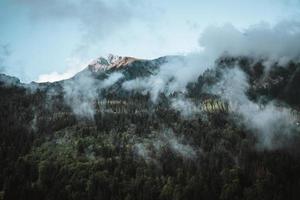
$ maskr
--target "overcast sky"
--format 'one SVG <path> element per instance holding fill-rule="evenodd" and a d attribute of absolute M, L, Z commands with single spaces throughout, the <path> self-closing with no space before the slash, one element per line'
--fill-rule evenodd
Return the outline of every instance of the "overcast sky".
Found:
<path fill-rule="evenodd" d="M 181 54 L 201 50 L 198 40 L 205 28 L 212 25 L 219 26 L 229 23 L 241 30 L 263 22 L 267 24 L 272 25 L 284 20 L 300 19 L 299 0 L 206 0 L 123 0 L 0 0 L 0 71 L 15 76 L 26 82 L 65 78 L 78 71 L 90 60 L 109 53 L 132 56 L 142 58 L 152 58 L 172 54 Z"/>

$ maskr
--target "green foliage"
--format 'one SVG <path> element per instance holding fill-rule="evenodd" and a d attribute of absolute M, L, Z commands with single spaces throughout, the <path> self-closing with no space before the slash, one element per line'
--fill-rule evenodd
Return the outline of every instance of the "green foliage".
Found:
<path fill-rule="evenodd" d="M 223 112 L 209 112 L 205 117 L 199 116 L 189 119 L 182 118 L 179 113 L 170 108 L 168 100 L 163 98 L 157 105 L 150 105 L 152 112 L 104 113 L 97 111 L 93 120 L 80 119 L 70 112 L 70 108 L 63 103 L 62 95 L 53 95 L 50 100 L 47 91 L 38 90 L 31 93 L 20 87 L 0 87 L 0 169 L 0 199 L 54 199 L 85 199 L 89 200 L 100 199 L 152 200 L 215 199 L 245 200 L 264 199 L 300 199 L 300 180 L 299 137 L 291 137 L 290 145 L 274 150 L 257 150 L 255 134 L 233 122 L 235 116 L 227 114 L 227 105 L 216 101 L 208 102 L 208 110 L 220 110 Z M 281 82 L 269 81 L 269 88 L 260 87 L 253 85 L 248 94 L 255 100 L 260 95 L 281 99 L 299 108 L 298 93 L 293 91 L 298 82 L 298 66 L 292 65 L 288 68 L 275 68 L 274 77 L 282 76 Z M 162 131 L 168 128 L 174 132 L 174 137 L 183 138 L 183 143 L 189 146 L 196 152 L 194 157 L 183 156 L 171 146 L 161 144 L 152 138 L 159 138 Z M 202 89 L 203 85 L 216 83 L 219 72 L 209 70 L 194 83 L 188 86 L 189 96 L 194 99 L 200 98 L 207 99 Z M 142 102 L 135 106 L 149 105 L 149 95 L 129 94 L 122 93 L 118 94 L 106 91 L 103 95 L 107 98 L 118 98 L 126 102 Z M 244 70 L 253 76 L 253 83 L 262 76 L 262 70 L 259 64 L 252 70 L 247 69 L 248 61 L 240 60 Z M 152 73 L 141 71 L 128 71 L 126 76 L 134 76 L 133 72 L 145 75 Z M 137 143 L 147 147 L 144 152 L 138 152 Z M 224 68 L 228 63 L 235 62 L 231 58 L 221 62 Z M 282 90 L 289 95 L 285 96 L 279 95 Z M 132 110 L 136 109 L 133 104 L 127 108 Z"/>

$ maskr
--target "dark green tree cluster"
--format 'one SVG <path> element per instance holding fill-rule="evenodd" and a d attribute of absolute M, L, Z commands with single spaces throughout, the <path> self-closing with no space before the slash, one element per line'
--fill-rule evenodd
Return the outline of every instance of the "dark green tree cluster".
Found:
<path fill-rule="evenodd" d="M 92 199 L 160 200 L 207 199 L 237 200 L 278 199 L 300 199 L 300 141 L 298 129 L 294 129 L 296 133 L 288 138 L 277 138 L 285 141 L 286 145 L 271 149 L 258 149 L 256 134 L 235 121 L 242 116 L 224 112 L 214 112 L 186 118 L 170 107 L 169 99 L 163 95 L 154 106 L 151 102 L 149 94 L 143 95 L 133 92 L 108 90 L 102 93 L 102 98 L 131 102 L 140 102 L 140 104 L 131 104 L 129 110 L 134 110 L 134 106 L 141 108 L 147 108 L 150 112 L 140 112 L 106 113 L 97 108 L 93 119 L 87 119 L 74 115 L 70 107 L 64 103 L 63 92 L 58 92 L 50 96 L 48 88 L 29 90 L 23 87 L 0 85 L 0 199 Z M 232 66 L 232 62 L 237 62 L 250 77 L 251 85 L 249 95 L 254 101 L 260 96 L 265 96 L 270 99 L 279 99 L 297 108 L 299 104 L 298 92 L 294 91 L 298 82 L 299 65 L 291 63 L 288 68 L 276 67 L 267 78 L 262 78 L 263 65 L 244 58 L 226 58 L 219 60 L 219 68 L 215 70 L 208 70 L 194 83 L 189 84 L 187 97 L 200 100 L 217 97 L 205 93 L 204 87 L 217 82 L 223 68 Z M 157 141 L 166 130 L 171 130 L 174 135 L 161 143 Z M 183 145 L 192 149 L 194 153 L 187 152 L 181 153 Z"/>

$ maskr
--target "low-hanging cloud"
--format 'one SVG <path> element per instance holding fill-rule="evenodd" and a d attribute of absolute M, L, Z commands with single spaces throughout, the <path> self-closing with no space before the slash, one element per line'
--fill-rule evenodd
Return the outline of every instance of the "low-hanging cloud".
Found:
<path fill-rule="evenodd" d="M 188 82 L 195 82 L 199 76 L 206 70 L 215 66 L 215 61 L 223 55 L 228 55 L 236 57 L 243 56 L 249 57 L 260 60 L 264 60 L 264 64 L 268 67 L 274 63 L 278 63 L 284 65 L 291 61 L 300 61 L 300 23 L 295 21 L 283 21 L 272 26 L 266 23 L 262 23 L 251 26 L 244 30 L 240 30 L 229 23 L 221 27 L 211 26 L 205 29 L 201 35 L 199 41 L 202 51 L 189 54 L 183 57 L 173 58 L 168 59 L 167 63 L 162 65 L 157 72 L 150 76 L 145 78 L 139 78 L 125 82 L 122 87 L 127 90 L 138 90 L 145 93 L 149 92 L 154 103 L 158 98 L 160 93 L 164 93 L 168 96 L 175 92 L 180 92 L 185 93 Z"/>
<path fill-rule="evenodd" d="M 211 60 L 204 54 L 199 55 L 197 54 L 190 54 L 184 57 L 173 57 L 167 58 L 167 63 L 160 66 L 158 72 L 157 72 L 150 76 L 145 78 L 139 78 L 128 81 L 123 83 L 123 88 L 127 90 L 137 90 L 141 91 L 145 93 L 149 92 L 151 96 L 151 101 L 156 102 L 161 92 L 167 95 L 167 96 L 176 92 L 186 92 L 186 85 L 190 82 L 196 81 L 199 75 L 203 73 L 206 69 L 213 66 Z"/>
<path fill-rule="evenodd" d="M 109 74 L 106 79 L 102 80 L 95 79 L 88 70 L 87 73 L 83 73 L 76 77 L 72 79 L 67 80 L 63 85 L 64 95 L 64 99 L 68 106 L 69 105 L 74 113 L 79 117 L 87 118 L 89 119 L 93 119 L 95 112 L 94 101 L 101 97 L 101 90 L 105 88 L 109 87 L 116 83 L 117 81 L 123 77 L 123 73 L 116 72 Z"/>
<path fill-rule="evenodd" d="M 251 130 L 256 133 L 259 140 L 259 146 L 266 148 L 276 148 L 281 145 L 280 141 L 278 139 L 278 135 L 281 136 L 288 137 L 292 136 L 296 122 L 296 118 L 292 113 L 290 108 L 281 106 L 279 106 L 274 102 L 270 102 L 263 106 L 261 104 L 251 101 L 248 97 L 246 93 L 249 88 L 248 78 L 246 74 L 237 67 L 223 71 L 223 76 L 221 80 L 218 84 L 214 85 L 210 91 L 213 94 L 219 95 L 221 98 L 230 103 L 231 110 L 236 113 L 242 116 L 242 119 L 238 118 L 238 123 L 241 123 Z"/>
<path fill-rule="evenodd" d="M 198 154 L 202 150 L 197 150 L 190 145 L 185 143 L 183 137 L 179 137 L 175 135 L 173 131 L 170 129 L 166 129 L 158 134 L 154 134 L 149 138 L 144 138 L 140 141 L 138 142 L 134 145 L 136 154 L 147 162 L 153 162 L 157 164 L 159 164 L 157 159 L 161 156 L 162 153 L 165 148 L 169 148 L 172 152 L 184 158 L 188 159 L 192 159 L 196 158 Z"/>
<path fill-rule="evenodd" d="M 266 23 L 262 23 L 250 27 L 242 31 L 229 24 L 219 27 L 213 26 L 208 28 L 203 32 L 199 41 L 203 51 L 192 56 L 187 56 L 183 59 L 174 59 L 166 64 L 161 66 L 158 72 L 147 78 L 140 78 L 123 83 L 123 88 L 130 90 L 140 90 L 144 92 L 150 92 L 152 100 L 155 102 L 161 93 L 169 95 L 173 92 L 185 92 L 187 84 L 195 81 L 206 69 L 211 68 L 216 65 L 215 61 L 222 56 L 227 55 L 237 57 L 244 56 L 264 61 L 264 65 L 268 67 L 275 63 L 285 66 L 289 61 L 300 62 L 300 23 L 293 21 L 284 21 L 272 26 Z M 250 100 L 246 93 L 250 86 L 247 75 L 237 67 L 223 71 L 223 79 L 208 92 L 219 96 L 223 99 L 229 102 L 231 109 L 243 118 L 237 122 L 244 124 L 247 128 L 256 133 L 259 141 L 259 145 L 264 148 L 276 148 L 283 144 L 278 138 L 283 137 L 286 139 L 292 137 L 295 130 L 296 118 L 292 113 L 290 108 L 278 105 L 279 102 L 272 101 L 265 105 Z M 172 103 L 172 107 L 179 111 L 185 116 L 191 116 L 188 111 L 192 109 L 197 110 L 194 104 L 186 99 L 181 97 L 177 98 L 170 97 Z"/>
<path fill-rule="evenodd" d="M 176 98 L 171 97 L 174 92 L 178 92 L 182 94 L 186 93 L 186 87 L 189 82 L 195 82 L 204 71 L 215 66 L 216 59 L 225 54 L 233 56 L 245 56 L 264 60 L 267 63 L 279 62 L 281 64 L 285 64 L 290 61 L 299 61 L 300 49 L 300 24 L 296 22 L 282 22 L 272 26 L 262 23 L 241 31 L 231 25 L 226 25 L 222 27 L 210 27 L 203 32 L 200 42 L 203 48 L 202 52 L 195 53 L 182 57 L 173 57 L 167 58 L 168 62 L 162 65 L 158 70 L 148 77 L 138 78 L 124 82 L 121 86 L 127 90 L 136 90 L 146 93 L 150 93 L 152 101 L 156 102 L 161 92 L 170 97 L 171 103 L 171 107 L 179 111 L 185 116 L 189 116 L 193 111 L 197 111 L 197 107 L 192 102 L 187 100 L 183 95 Z M 279 135 L 283 135 L 288 137 L 292 135 L 296 120 L 292 114 L 290 108 L 277 105 L 277 102 L 270 102 L 266 105 L 262 105 L 249 99 L 246 93 L 250 86 L 247 75 L 237 67 L 231 66 L 234 68 L 224 70 L 222 80 L 212 88 L 209 92 L 215 95 L 219 95 L 222 99 L 229 102 L 232 110 L 243 117 L 240 121 L 249 129 L 257 134 L 261 147 L 275 148 L 281 144 L 274 140 Z M 73 109 L 76 114 L 93 117 L 95 111 L 90 102 L 99 96 L 99 88 L 108 87 L 121 79 L 123 75 L 119 73 L 111 74 L 105 81 L 100 81 L 86 77 L 80 77 L 84 79 L 65 86 L 66 100 Z M 141 151 L 140 155 L 145 156 L 149 155 L 148 148 L 143 144 L 137 144 L 137 149 Z M 157 141 L 156 146 L 161 143 Z"/>
<path fill-rule="evenodd" d="M 201 111 L 200 107 L 196 106 L 192 101 L 186 98 L 181 96 L 181 97 L 172 98 L 171 101 L 171 107 L 177 111 L 179 111 L 179 112 L 182 116 L 186 118 L 193 117 L 197 114 L 200 114 L 201 112 Z"/>

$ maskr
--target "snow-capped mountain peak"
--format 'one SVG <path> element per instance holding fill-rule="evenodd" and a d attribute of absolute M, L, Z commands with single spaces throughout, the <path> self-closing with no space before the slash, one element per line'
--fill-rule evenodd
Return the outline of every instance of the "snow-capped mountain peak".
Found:
<path fill-rule="evenodd" d="M 92 71 L 93 72 L 103 71 L 108 70 L 112 68 L 117 68 L 128 65 L 138 59 L 131 57 L 124 57 L 116 55 L 110 54 L 106 57 L 99 57 L 89 64 L 88 69 Z"/>

